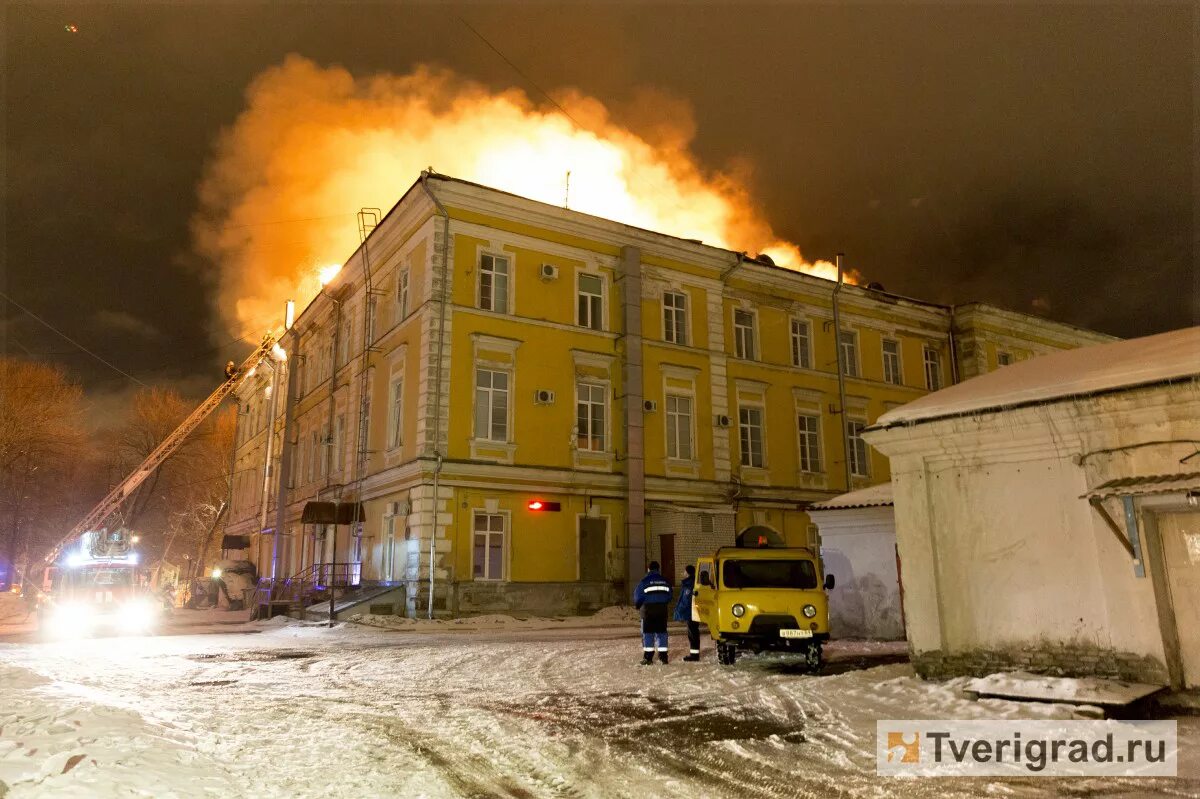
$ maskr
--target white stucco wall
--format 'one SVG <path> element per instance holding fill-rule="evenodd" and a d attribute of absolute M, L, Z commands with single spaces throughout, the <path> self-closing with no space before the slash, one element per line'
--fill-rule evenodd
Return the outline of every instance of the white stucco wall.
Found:
<path fill-rule="evenodd" d="M 822 556 L 826 573 L 834 575 L 836 583 L 829 595 L 831 631 L 835 638 L 867 638 L 885 640 L 900 640 L 904 638 L 900 601 L 899 578 L 896 566 L 896 541 L 892 508 L 888 506 L 833 510 L 810 510 L 809 514 L 820 531 Z"/>
<path fill-rule="evenodd" d="M 905 618 L 913 654 L 932 652 L 1010 651 L 1060 645 L 1109 650 L 1165 661 L 1151 576 L 1136 578 L 1130 556 L 1082 495 L 1103 482 L 1120 477 L 1181 472 L 1180 459 L 1196 450 L 1200 434 L 1200 391 L 1193 382 L 1007 411 L 935 421 L 867 433 L 869 442 L 891 458 L 897 543 L 903 567 Z M 1124 517 L 1119 503 L 1111 501 L 1107 509 L 1123 528 Z"/>

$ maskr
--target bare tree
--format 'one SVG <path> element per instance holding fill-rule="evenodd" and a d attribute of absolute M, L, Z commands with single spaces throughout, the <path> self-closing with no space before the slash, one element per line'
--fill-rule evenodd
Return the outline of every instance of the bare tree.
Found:
<path fill-rule="evenodd" d="M 0 533 L 5 559 L 11 564 L 37 557 L 57 540 L 80 501 L 77 480 L 88 464 L 89 451 L 83 420 L 83 402 L 80 386 L 69 382 L 59 367 L 5 356 L 0 361 Z"/>

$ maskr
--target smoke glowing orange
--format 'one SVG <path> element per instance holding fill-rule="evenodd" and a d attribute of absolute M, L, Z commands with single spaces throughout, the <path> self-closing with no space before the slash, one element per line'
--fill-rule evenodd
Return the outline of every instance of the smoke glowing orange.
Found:
<path fill-rule="evenodd" d="M 600 101 L 572 92 L 559 99 L 571 117 L 554 108 L 539 107 L 517 89 L 497 93 L 445 70 L 422 67 L 407 75 L 380 75 L 358 79 L 342 68 L 325 68 L 295 55 L 257 77 L 247 91 L 247 106 L 232 126 L 222 133 L 200 189 L 200 209 L 193 227 L 199 251 L 220 265 L 219 300 L 227 322 L 259 324 L 277 317 L 287 297 L 306 303 L 321 289 L 324 265 L 343 262 L 359 243 L 355 213 L 361 207 L 390 208 L 426 167 L 537 200 L 561 206 L 568 197 L 572 209 L 656 231 L 732 249 L 768 254 L 777 264 L 832 278 L 837 273 L 830 262 L 807 263 L 796 246 L 775 236 L 744 188 L 730 176 L 703 170 L 689 151 L 690 119 L 659 121 L 654 142 L 614 123 Z M 677 117 L 678 104 L 662 106 Z"/>

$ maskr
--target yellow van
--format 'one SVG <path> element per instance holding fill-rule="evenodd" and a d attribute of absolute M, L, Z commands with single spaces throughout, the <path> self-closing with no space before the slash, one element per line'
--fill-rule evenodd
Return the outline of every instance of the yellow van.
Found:
<path fill-rule="evenodd" d="M 800 654 L 811 671 L 820 669 L 823 643 L 829 639 L 827 591 L 834 587 L 834 575 L 822 575 L 819 559 L 810 548 L 742 547 L 721 547 L 711 557 L 698 559 L 693 605 L 694 618 L 706 624 L 716 644 L 718 663 L 732 665 L 741 651 L 775 650 Z"/>

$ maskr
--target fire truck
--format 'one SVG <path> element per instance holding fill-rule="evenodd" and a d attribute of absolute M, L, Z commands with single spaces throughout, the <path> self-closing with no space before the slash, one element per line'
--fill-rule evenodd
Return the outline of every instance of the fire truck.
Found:
<path fill-rule="evenodd" d="M 39 630 L 50 637 L 78 637 L 100 632 L 135 634 L 151 632 L 159 623 L 164 609 L 150 591 L 149 575 L 136 548 L 137 537 L 125 528 L 109 529 L 102 525 L 127 501 L 144 481 L 172 455 L 195 429 L 246 379 L 252 376 L 260 363 L 268 357 L 281 361 L 286 357 L 273 336 L 268 335 L 240 367 L 227 366 L 224 382 L 202 403 L 58 543 L 44 559 L 41 571 L 41 595 L 38 607 Z"/>

